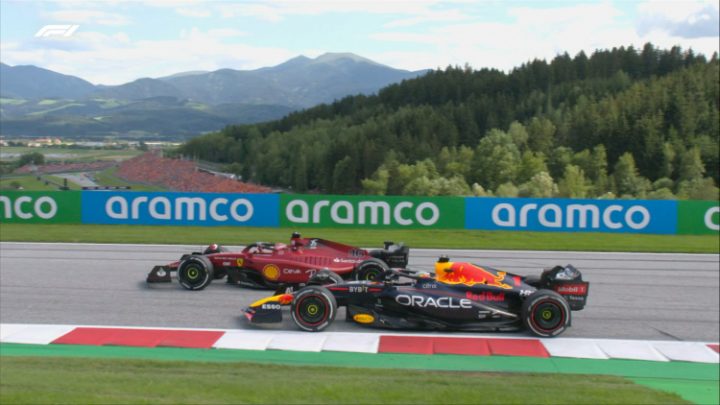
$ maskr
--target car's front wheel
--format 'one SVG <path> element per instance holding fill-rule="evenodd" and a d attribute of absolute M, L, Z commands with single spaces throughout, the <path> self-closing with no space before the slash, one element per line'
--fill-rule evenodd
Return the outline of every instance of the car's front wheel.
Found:
<path fill-rule="evenodd" d="M 213 266 L 208 258 L 201 256 L 191 256 L 182 262 L 178 269 L 178 279 L 181 286 L 189 290 L 200 290 L 206 287 L 213 280 Z"/>
<path fill-rule="evenodd" d="M 315 285 L 313 286 L 306 286 L 296 293 L 291 304 L 291 316 L 296 325 L 302 330 L 315 332 L 323 330 L 333 322 L 337 311 L 337 303 L 335 298 L 327 288 Z"/>

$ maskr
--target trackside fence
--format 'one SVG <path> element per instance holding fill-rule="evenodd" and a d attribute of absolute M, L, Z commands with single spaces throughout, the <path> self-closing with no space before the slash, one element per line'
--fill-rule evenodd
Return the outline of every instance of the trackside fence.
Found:
<path fill-rule="evenodd" d="M 573 232 L 639 233 L 650 234 L 718 234 L 720 230 L 720 207 L 717 201 L 631 200 L 553 199 L 462 197 L 436 197 L 337 195 L 249 194 L 107 191 L 1 191 L 0 196 L 0 223 L 116 224 L 195 226 L 316 227 L 372 228 L 381 229 L 450 229 Z"/>

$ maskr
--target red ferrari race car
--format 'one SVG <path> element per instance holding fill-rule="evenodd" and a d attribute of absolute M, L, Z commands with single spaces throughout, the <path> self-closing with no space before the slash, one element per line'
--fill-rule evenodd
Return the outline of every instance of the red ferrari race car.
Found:
<path fill-rule="evenodd" d="M 172 281 L 172 273 L 177 271 L 177 278 L 181 286 L 189 290 L 201 290 L 213 281 L 227 277 L 227 283 L 248 287 L 276 289 L 281 285 L 286 286 L 305 284 L 313 275 L 322 270 L 329 270 L 346 279 L 363 280 L 372 280 L 392 268 L 404 268 L 408 262 L 409 248 L 401 243 L 385 242 L 384 249 L 368 250 L 318 238 L 304 238 L 296 231 L 292 236 L 289 244 L 260 242 L 249 244 L 240 252 L 230 252 L 218 245 L 212 243 L 202 252 L 195 252 L 183 255 L 180 260 L 161 266 L 155 266 L 147 276 L 147 283 L 167 283 Z"/>

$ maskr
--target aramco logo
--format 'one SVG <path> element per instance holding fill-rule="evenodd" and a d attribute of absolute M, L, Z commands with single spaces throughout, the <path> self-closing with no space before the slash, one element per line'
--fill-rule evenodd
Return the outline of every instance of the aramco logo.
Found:
<path fill-rule="evenodd" d="M 647 227 L 651 220 L 651 215 L 648 209 L 640 205 L 625 206 L 617 204 L 611 204 L 602 208 L 594 204 L 569 204 L 563 207 L 552 203 L 544 204 L 528 203 L 517 208 L 513 205 L 508 203 L 502 203 L 494 206 L 491 212 L 491 219 L 494 224 L 500 227 L 515 228 L 528 228 L 530 223 L 535 223 L 544 228 L 591 229 L 601 229 L 601 224 L 604 229 L 617 230 L 628 228 L 635 230 L 641 230 Z"/>

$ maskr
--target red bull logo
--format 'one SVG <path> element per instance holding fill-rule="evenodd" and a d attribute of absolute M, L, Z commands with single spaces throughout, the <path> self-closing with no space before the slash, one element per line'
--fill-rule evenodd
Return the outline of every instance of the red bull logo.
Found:
<path fill-rule="evenodd" d="M 446 262 L 440 261 L 436 263 L 436 276 L 438 281 L 448 284 L 461 284 L 471 286 L 481 284 L 506 289 L 510 289 L 513 287 L 503 282 L 507 273 L 503 271 L 497 271 L 497 275 L 492 271 L 487 270 L 469 263 L 459 262 Z"/>
<path fill-rule="evenodd" d="M 477 294 L 473 293 L 469 291 L 465 293 L 467 298 L 474 301 L 495 302 L 501 302 L 505 301 L 505 292 L 494 293 L 489 291 L 485 292 L 481 292 Z"/>

